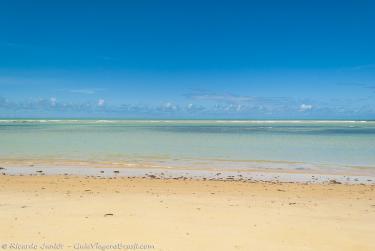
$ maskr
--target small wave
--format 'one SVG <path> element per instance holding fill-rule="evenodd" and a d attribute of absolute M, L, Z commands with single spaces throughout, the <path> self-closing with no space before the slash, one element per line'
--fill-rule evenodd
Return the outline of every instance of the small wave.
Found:
<path fill-rule="evenodd" d="M 114 123 L 117 121 L 109 120 L 97 120 L 92 122 L 96 123 Z"/>

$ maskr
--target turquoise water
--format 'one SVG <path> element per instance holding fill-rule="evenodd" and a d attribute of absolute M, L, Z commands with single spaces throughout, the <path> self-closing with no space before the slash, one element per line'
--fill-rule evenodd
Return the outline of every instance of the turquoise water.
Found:
<path fill-rule="evenodd" d="M 206 168 L 211 167 L 226 168 L 265 168 L 269 167 L 282 168 L 296 168 L 300 167 L 311 168 L 332 168 L 363 167 L 375 168 L 375 122 L 369 121 L 213 121 L 194 120 L 190 121 L 177 120 L 173 121 L 129 120 L 0 120 L 0 160 L 20 160 L 25 159 L 99 161 L 139 163 L 146 163 L 160 166 Z"/>

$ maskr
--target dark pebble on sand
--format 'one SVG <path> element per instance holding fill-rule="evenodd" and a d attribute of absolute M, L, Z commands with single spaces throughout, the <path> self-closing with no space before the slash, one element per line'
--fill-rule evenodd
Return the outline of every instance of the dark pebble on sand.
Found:
<path fill-rule="evenodd" d="M 329 183 L 332 184 L 340 184 L 342 183 L 335 180 L 330 180 Z"/>

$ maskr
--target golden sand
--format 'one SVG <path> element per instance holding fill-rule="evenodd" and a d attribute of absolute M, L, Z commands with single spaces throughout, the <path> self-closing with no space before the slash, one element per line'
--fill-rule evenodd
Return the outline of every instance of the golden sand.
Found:
<path fill-rule="evenodd" d="M 333 184 L 319 185 L 315 184 L 257 183 L 214 181 L 135 179 L 124 178 L 106 179 L 65 176 L 0 176 L 0 249 L 4 245 L 33 243 L 37 245 L 50 244 L 61 244 L 64 250 L 77 250 L 79 245 L 98 243 L 103 245 L 120 243 L 124 244 L 153 245 L 154 248 L 141 250 L 199 251 L 204 250 L 270 250 L 275 251 L 290 250 L 301 251 L 305 250 L 352 251 L 375 250 L 375 186 Z"/>

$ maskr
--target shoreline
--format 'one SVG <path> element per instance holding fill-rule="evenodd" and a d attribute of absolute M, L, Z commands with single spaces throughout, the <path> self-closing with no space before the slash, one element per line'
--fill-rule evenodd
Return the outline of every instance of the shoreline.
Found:
<path fill-rule="evenodd" d="M 300 171 L 300 172 L 268 170 L 264 171 L 258 170 L 248 170 L 244 171 L 212 169 L 214 170 L 188 169 L 177 169 L 155 168 L 127 168 L 123 167 L 119 168 L 107 167 L 84 167 L 80 166 L 76 167 L 68 166 L 8 166 L 6 167 L 1 167 L 0 172 L 3 176 L 31 176 L 40 175 L 53 176 L 57 175 L 104 178 L 148 178 L 170 180 L 212 180 L 227 181 L 250 182 L 266 182 L 320 184 L 328 183 L 347 184 L 375 185 L 375 176 L 365 175 L 340 174 L 312 173 Z"/>

